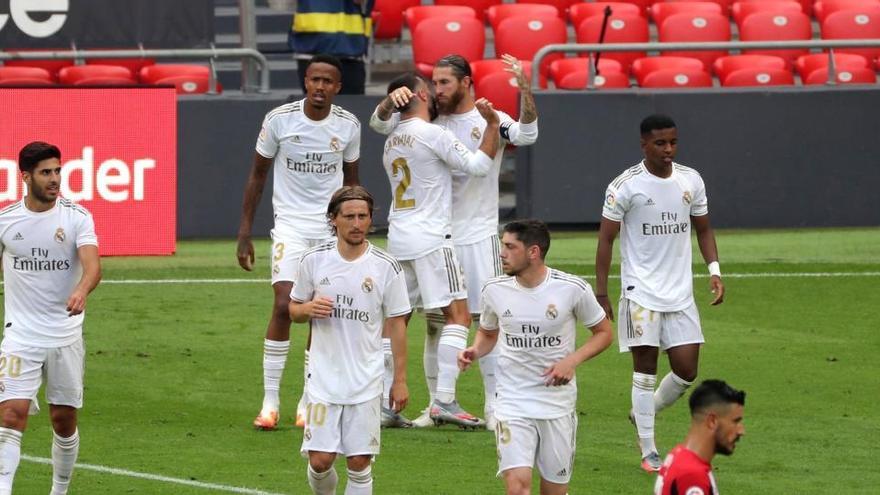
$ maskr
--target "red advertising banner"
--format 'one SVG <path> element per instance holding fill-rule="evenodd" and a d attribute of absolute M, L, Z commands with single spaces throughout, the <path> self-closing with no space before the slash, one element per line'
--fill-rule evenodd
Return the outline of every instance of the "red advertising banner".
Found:
<path fill-rule="evenodd" d="M 176 238 L 176 174 L 177 104 L 175 88 L 0 88 L 0 207 L 21 199 L 24 190 L 17 164 L 19 150 L 30 141 L 43 141 L 58 145 L 62 155 L 61 196 L 84 206 L 93 214 L 102 255 L 168 255 L 174 253 Z"/>

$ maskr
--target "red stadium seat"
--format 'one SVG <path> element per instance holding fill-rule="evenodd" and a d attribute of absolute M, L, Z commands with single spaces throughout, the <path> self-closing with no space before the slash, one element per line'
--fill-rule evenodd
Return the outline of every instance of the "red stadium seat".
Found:
<path fill-rule="evenodd" d="M 45 69 L 49 72 L 53 79 L 57 79 L 57 74 L 60 69 L 74 65 L 74 59 L 50 59 L 46 60 L 7 60 L 3 62 L 4 66 L 11 67 L 36 67 Z M 46 48 L 44 49 L 27 49 L 5 50 L 12 53 L 17 52 L 52 51 L 64 51 L 68 48 Z"/>
<path fill-rule="evenodd" d="M 465 6 L 439 6 L 428 5 L 412 7 L 407 9 L 404 14 L 407 26 L 409 27 L 410 32 L 415 32 L 418 27 L 419 23 L 429 18 L 451 18 L 457 20 L 470 17 L 476 19 L 476 13 L 473 8 Z"/>
<path fill-rule="evenodd" d="M 130 58 L 119 58 L 95 59 L 89 58 L 84 60 L 86 65 L 112 65 L 125 67 L 129 69 L 132 74 L 138 74 L 142 67 L 155 64 L 155 59 L 151 58 L 145 58 L 134 56 Z"/>
<path fill-rule="evenodd" d="M 179 75 L 190 76 L 201 76 L 210 77 L 210 69 L 208 66 L 189 64 L 157 64 L 142 68 L 139 74 L 140 81 L 146 84 L 154 84 L 159 80 Z"/>
<path fill-rule="evenodd" d="M 470 63 L 472 74 L 472 78 L 475 82 L 490 74 L 502 72 L 510 74 L 504 70 L 507 67 L 502 60 L 493 58 L 480 60 Z M 529 60 L 520 60 L 524 73 L 527 78 L 531 79 L 531 66 L 532 62 Z M 547 89 L 547 78 L 543 75 L 539 75 L 539 86 L 543 89 Z"/>
<path fill-rule="evenodd" d="M 130 70 L 124 67 L 109 65 L 82 65 L 62 68 L 58 73 L 60 84 L 81 85 L 134 85 L 136 82 Z"/>
<path fill-rule="evenodd" d="M 768 86 L 780 86 L 793 85 L 794 81 L 792 73 L 783 69 L 755 68 L 753 67 L 736 70 L 728 74 L 726 78 L 722 80 L 722 86 L 735 87 Z"/>
<path fill-rule="evenodd" d="M 807 15 L 811 16 L 813 12 L 813 6 L 814 0 L 789 0 L 799 4 L 802 12 Z M 784 0 L 735 0 L 731 7 L 731 11 L 736 3 L 746 4 L 749 3 L 764 3 L 779 2 Z"/>
<path fill-rule="evenodd" d="M 713 83 L 712 76 L 707 72 L 703 70 L 683 69 L 658 69 L 646 75 L 640 86 L 644 88 L 682 88 L 705 87 L 712 87 Z"/>
<path fill-rule="evenodd" d="M 41 80 L 49 84 L 53 84 L 53 79 L 48 70 L 37 67 L 13 66 L 0 66 L 0 83 L 1 83 L 11 80 L 17 80 L 21 81 L 28 80 Z"/>
<path fill-rule="evenodd" d="M 655 3 L 662 0 L 618 0 L 620 1 L 633 4 L 640 8 L 643 17 L 647 17 L 647 12 L 650 7 Z"/>
<path fill-rule="evenodd" d="M 42 86 L 53 85 L 54 82 L 39 78 L 34 78 L 22 77 L 20 78 L 11 78 L 0 80 L 0 86 L 8 87 L 11 86 Z"/>
<path fill-rule="evenodd" d="M 730 11 L 730 7 L 734 0 L 703 0 L 709 2 L 714 3 L 720 6 L 722 10 L 722 15 L 728 16 Z M 661 3 L 671 3 L 690 2 L 694 0 L 664 0 L 659 1 L 655 1 L 654 4 Z"/>
<path fill-rule="evenodd" d="M 648 22 L 644 17 L 633 15 L 612 15 L 608 22 L 604 43 L 641 43 L 649 41 L 649 33 Z M 578 43 L 597 43 L 600 35 L 603 18 L 599 16 L 595 16 L 586 19 L 576 27 L 576 39 Z M 631 64 L 635 59 L 646 56 L 645 52 L 606 52 L 600 57 L 619 61 L 622 65 L 625 72 L 629 72 Z"/>
<path fill-rule="evenodd" d="M 496 58 L 500 58 L 502 54 L 509 54 L 521 60 L 532 60 L 537 51 L 545 45 L 567 43 L 567 32 L 565 22 L 557 17 L 537 16 L 511 16 L 502 21 L 495 32 L 495 42 Z M 554 60 L 562 58 L 562 54 L 557 53 L 545 57 L 539 69 L 542 75 L 546 76 L 549 70 L 549 65 Z"/>
<path fill-rule="evenodd" d="M 621 2 L 616 2 L 575 3 L 569 9 L 569 17 L 573 26 L 579 26 L 582 21 L 590 17 L 597 16 L 604 17 L 604 11 L 606 7 L 611 7 L 612 14 L 645 16 L 645 11 L 636 5 L 631 3 Z"/>
<path fill-rule="evenodd" d="M 565 58 L 556 60 L 551 63 L 549 72 L 550 76 L 557 85 L 570 73 L 583 71 L 588 72 L 589 68 L 590 58 L 576 57 L 574 58 Z M 604 58 L 600 58 L 598 65 L 600 75 L 612 72 L 619 72 L 623 73 L 622 66 L 619 61 Z"/>
<path fill-rule="evenodd" d="M 650 10 L 652 19 L 657 26 L 661 26 L 667 17 L 679 13 L 709 14 L 726 15 L 722 8 L 722 6 L 716 3 L 707 1 L 681 1 L 683 2 L 661 3 L 657 3 L 653 4 Z"/>
<path fill-rule="evenodd" d="M 740 40 L 745 41 L 808 40 L 812 39 L 812 23 L 809 17 L 801 12 L 780 13 L 776 12 L 756 12 L 745 19 L 740 29 Z M 808 49 L 790 49 L 786 50 L 747 50 L 742 53 L 751 54 L 775 55 L 784 58 L 790 65 L 797 57 L 809 53 Z"/>
<path fill-rule="evenodd" d="M 152 84 L 159 85 L 174 85 L 176 89 L 176 94 L 201 94 L 209 92 L 209 78 L 204 75 L 178 75 L 163 78 L 158 80 Z M 222 87 L 220 83 L 216 81 L 216 93 L 222 93 Z"/>
<path fill-rule="evenodd" d="M 540 4 L 553 6 L 557 11 L 560 18 L 564 20 L 566 17 L 568 9 L 574 4 L 578 3 L 582 0 L 516 0 L 516 3 L 521 4 Z"/>
<path fill-rule="evenodd" d="M 634 61 L 632 67 L 632 72 L 635 77 L 638 84 L 642 86 L 645 77 L 650 73 L 663 69 L 668 69 L 694 71 L 706 71 L 707 67 L 699 59 L 688 57 L 668 56 L 642 57 Z"/>
<path fill-rule="evenodd" d="M 748 68 L 761 68 L 786 69 L 787 65 L 786 61 L 778 56 L 766 55 L 733 55 L 717 58 L 714 64 L 713 69 L 718 78 L 723 81 L 731 72 L 741 69 Z"/>
<path fill-rule="evenodd" d="M 534 17 L 549 16 L 557 18 L 558 14 L 555 8 L 549 5 L 531 4 L 502 4 L 489 7 L 487 10 L 487 16 L 493 31 L 497 32 L 499 26 L 502 21 L 508 18 L 515 16 L 526 15 Z"/>
<path fill-rule="evenodd" d="M 732 5 L 732 15 L 737 26 L 741 27 L 744 20 L 750 15 L 759 12 L 772 12 L 777 14 L 797 12 L 798 13 L 803 13 L 801 4 L 793 0 L 765 0 L 758 2 L 748 2 L 738 1 Z"/>
<path fill-rule="evenodd" d="M 595 76 L 594 81 L 594 86 L 598 89 L 613 89 L 630 88 L 630 83 L 629 79 L 623 72 L 608 72 Z M 585 90 L 587 86 L 588 70 L 579 70 L 565 75 L 556 85 L 557 89 L 574 90 Z"/>
<path fill-rule="evenodd" d="M 376 0 L 373 11 L 374 33 L 373 35 L 375 40 L 395 40 L 400 38 L 402 32 L 404 16 L 404 11 L 408 8 L 420 5 L 420 0 Z"/>
<path fill-rule="evenodd" d="M 668 16 L 659 28 L 659 42 L 726 42 L 731 40 L 730 23 L 727 17 L 717 14 L 703 14 L 681 13 Z M 694 51 L 690 52 L 684 51 L 664 51 L 662 55 L 671 55 L 691 57 L 701 59 L 706 67 L 711 67 L 716 58 L 726 55 L 726 51 Z"/>
<path fill-rule="evenodd" d="M 798 73 L 804 80 L 811 74 L 818 69 L 827 70 L 829 62 L 829 53 L 818 53 L 799 57 L 795 63 L 795 67 Z M 837 70 L 848 69 L 870 68 L 869 61 L 861 55 L 844 53 L 834 53 L 833 58 Z"/>
<path fill-rule="evenodd" d="M 518 119 L 519 109 L 519 91 L 515 77 L 511 74 L 504 72 L 497 72 L 485 76 L 475 83 L 475 96 L 478 98 L 485 97 L 493 104 L 494 108 L 503 111 L 508 114 L 514 119 Z"/>
<path fill-rule="evenodd" d="M 822 39 L 880 39 L 880 9 L 872 9 L 861 10 L 841 10 L 828 15 L 822 25 Z M 871 60 L 880 56 L 880 48 L 848 48 L 835 50 L 839 53 L 853 53 L 862 55 Z"/>
<path fill-rule="evenodd" d="M 868 9 L 875 10 L 880 9 L 880 0 L 820 0 L 814 3 L 815 16 L 821 25 L 825 20 L 830 14 L 843 10 L 861 10 Z"/>
<path fill-rule="evenodd" d="M 487 9 L 492 6 L 501 4 L 504 0 L 434 0 L 434 5 L 443 6 L 467 6 L 474 9 L 477 17 L 481 22 L 485 22 L 487 18 Z"/>
<path fill-rule="evenodd" d="M 835 75 L 835 79 L 838 84 L 876 84 L 877 80 L 876 74 L 872 69 L 864 68 L 847 68 L 836 71 Z M 807 85 L 815 85 L 826 84 L 828 79 L 827 69 L 819 69 L 812 72 L 803 83 Z"/>
<path fill-rule="evenodd" d="M 469 61 L 479 60 L 483 58 L 485 47 L 485 28 L 482 22 L 474 18 L 433 18 L 422 20 L 412 34 L 412 51 L 417 70 L 430 79 L 436 61 L 450 53 L 459 54 Z"/>

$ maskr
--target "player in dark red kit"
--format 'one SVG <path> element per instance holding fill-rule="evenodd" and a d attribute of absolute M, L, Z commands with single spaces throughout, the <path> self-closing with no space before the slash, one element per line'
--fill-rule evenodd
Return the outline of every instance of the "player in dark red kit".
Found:
<path fill-rule="evenodd" d="M 743 414 L 745 399 L 745 392 L 736 390 L 722 380 L 706 380 L 695 389 L 689 400 L 692 420 L 691 427 L 685 441 L 674 448 L 667 456 L 659 472 L 654 491 L 654 495 L 716 495 L 718 491 L 712 472 L 711 462 L 716 453 L 731 455 L 738 441 L 745 433 Z"/>

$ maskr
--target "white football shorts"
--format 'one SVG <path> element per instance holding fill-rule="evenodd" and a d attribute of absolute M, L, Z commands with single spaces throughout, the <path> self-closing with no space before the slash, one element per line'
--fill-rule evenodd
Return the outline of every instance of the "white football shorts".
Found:
<path fill-rule="evenodd" d="M 498 420 L 496 427 L 496 442 L 499 460 L 498 476 L 510 469 L 522 467 L 533 468 L 536 464 L 542 478 L 552 483 L 567 484 L 571 479 L 576 445 L 577 419 L 576 412 L 554 419 L 513 418 L 506 420 Z"/>
<path fill-rule="evenodd" d="M 274 229 L 271 233 L 272 242 L 270 255 L 271 269 L 271 284 L 284 281 L 290 282 L 294 282 L 297 272 L 300 259 L 303 253 L 308 249 L 332 240 L 332 236 L 321 239 L 304 239 L 293 236 L 287 236 L 283 237 L 277 234 Z"/>
<path fill-rule="evenodd" d="M 39 412 L 37 394 L 45 376 L 46 385 L 45 396 L 48 404 L 81 408 L 83 403 L 84 345 L 82 338 L 68 346 L 53 348 L 41 348 L 24 346 L 4 338 L 0 346 L 0 402 L 13 399 L 26 399 L 31 401 L 29 414 L 33 415 Z"/>
<path fill-rule="evenodd" d="M 658 347 L 663 350 L 687 344 L 704 343 L 704 339 L 701 329 L 698 310 L 694 302 L 685 310 L 670 312 L 659 312 L 644 308 L 634 301 L 623 297 L 619 300 L 618 315 L 618 337 L 620 352 L 629 352 L 629 347 L 642 346 Z"/>
<path fill-rule="evenodd" d="M 306 457 L 309 451 L 332 452 L 348 457 L 359 455 L 378 455 L 380 451 L 380 433 L 381 419 L 380 415 L 381 395 L 374 399 L 353 405 L 327 404 L 310 400 L 307 404 L 307 408 L 301 452 Z"/>
<path fill-rule="evenodd" d="M 498 235 L 493 235 L 483 240 L 475 243 L 463 245 L 455 245 L 455 250 L 466 280 L 468 305 L 470 313 L 475 314 L 480 312 L 480 298 L 483 285 L 491 278 L 502 275 L 502 271 L 500 255 L 500 243 Z"/>
<path fill-rule="evenodd" d="M 467 299 L 467 291 L 465 279 L 453 247 L 441 247 L 422 257 L 411 260 L 400 260 L 403 269 L 411 306 L 415 308 L 433 309 L 446 307 L 454 300 Z"/>

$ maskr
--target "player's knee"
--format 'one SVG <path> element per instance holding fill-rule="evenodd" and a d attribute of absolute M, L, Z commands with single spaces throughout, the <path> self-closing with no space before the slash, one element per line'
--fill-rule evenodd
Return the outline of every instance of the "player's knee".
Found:
<path fill-rule="evenodd" d="M 687 382 L 693 383 L 697 377 L 698 371 L 697 366 L 687 367 L 677 370 L 673 371 L 678 377 Z"/>
<path fill-rule="evenodd" d="M 23 410 L 19 407 L 13 407 L 8 404 L 4 404 L 0 413 L 0 421 L 3 427 L 19 431 L 23 431 L 27 423 L 27 416 L 28 412 L 26 408 Z"/>
<path fill-rule="evenodd" d="M 508 478 L 506 485 L 506 491 L 507 495 L 530 495 L 531 491 L 531 480 L 525 480 L 518 478 Z"/>
<path fill-rule="evenodd" d="M 371 461 L 371 456 L 353 456 L 347 458 L 347 466 L 349 470 L 359 472 L 364 470 L 370 465 Z"/>
<path fill-rule="evenodd" d="M 327 453 L 320 453 L 310 452 L 309 459 L 309 463 L 315 473 L 322 473 L 327 471 L 332 468 L 335 459 L 335 455 Z"/>

